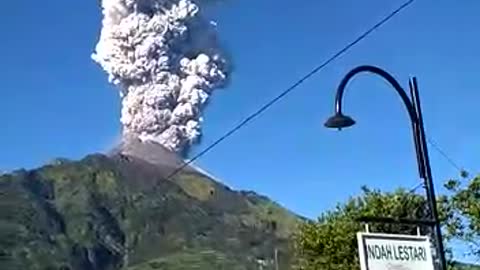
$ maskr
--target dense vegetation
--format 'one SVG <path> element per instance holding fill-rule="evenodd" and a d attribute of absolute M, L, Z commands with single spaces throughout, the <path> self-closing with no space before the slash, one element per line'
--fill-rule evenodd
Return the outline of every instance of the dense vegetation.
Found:
<path fill-rule="evenodd" d="M 424 197 L 402 189 L 389 193 L 363 188 L 362 194 L 338 205 L 334 210 L 324 213 L 315 221 L 307 221 L 303 223 L 295 234 L 295 246 L 296 258 L 295 265 L 297 269 L 306 270 L 326 269 L 337 270 L 344 270 L 359 269 L 359 263 L 356 233 L 364 230 L 362 223 L 357 221 L 362 217 L 385 217 L 409 219 L 428 219 L 428 211 Z M 462 181 L 456 180 L 448 181 L 445 186 L 451 193 L 440 198 L 438 203 L 446 241 L 454 239 L 462 241 L 470 246 L 470 255 L 480 260 L 480 177 L 476 177 L 463 186 Z M 417 234 L 417 226 L 410 225 L 370 223 L 370 231 L 382 233 Z M 451 270 L 480 270 L 480 266 L 463 264 L 453 261 L 451 247 L 447 249 Z M 421 233 L 425 235 L 431 235 L 431 229 L 427 227 L 420 227 Z"/>
<path fill-rule="evenodd" d="M 451 239 L 458 239 L 468 245 L 470 254 L 475 257 L 480 261 L 480 175 L 463 184 L 461 180 L 451 180 L 446 183 L 445 186 L 450 192 L 449 196 L 445 196 L 443 203 L 447 215 L 445 224 L 447 232 L 447 236 Z"/>
<path fill-rule="evenodd" d="M 279 263 L 282 269 L 288 269 L 290 258 L 289 243 L 288 239 L 299 218 L 267 199 L 252 192 L 237 192 L 200 174 L 182 174 L 172 181 L 161 179 L 157 167 L 141 160 L 123 156 L 108 157 L 100 155 L 93 155 L 77 162 L 60 160 L 51 165 L 30 171 L 23 170 L 0 176 L 0 269 L 78 270 L 97 269 L 102 270 L 127 269 L 136 270 L 159 269 L 227 269 L 231 270 L 258 269 L 259 264 L 272 265 L 274 250 L 278 250 Z"/>
<path fill-rule="evenodd" d="M 311 270 L 316 269 L 329 269 L 336 270 L 359 269 L 359 262 L 356 233 L 364 230 L 363 224 L 357 220 L 363 216 L 398 217 L 414 219 L 421 219 L 425 212 L 425 202 L 422 196 L 411 194 L 404 190 L 399 190 L 393 193 L 383 193 L 364 188 L 361 196 L 349 199 L 346 203 L 338 205 L 334 210 L 322 214 L 317 221 L 310 221 L 303 224 L 296 236 L 297 265 L 299 269 Z M 407 225 L 371 223 L 370 232 L 376 232 L 410 234 L 416 234 L 416 227 Z"/>

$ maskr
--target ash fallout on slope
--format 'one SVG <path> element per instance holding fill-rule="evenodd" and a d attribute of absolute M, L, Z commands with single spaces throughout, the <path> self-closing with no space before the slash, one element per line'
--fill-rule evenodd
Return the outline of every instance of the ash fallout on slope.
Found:
<path fill-rule="evenodd" d="M 227 59 L 220 48 L 214 23 L 205 19 L 200 10 L 202 2 L 195 2 L 191 0 L 101 0 L 103 15 L 102 28 L 98 43 L 92 57 L 108 74 L 109 81 L 118 87 L 122 103 L 121 120 L 123 136 L 136 136 L 141 140 L 159 143 L 169 150 L 184 155 L 191 145 L 198 142 L 201 135 L 202 113 L 213 90 L 226 86 L 229 67 Z"/>

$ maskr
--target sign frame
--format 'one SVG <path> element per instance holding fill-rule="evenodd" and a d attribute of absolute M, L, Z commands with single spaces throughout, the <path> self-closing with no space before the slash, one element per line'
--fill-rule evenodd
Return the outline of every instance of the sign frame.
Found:
<path fill-rule="evenodd" d="M 359 255 L 361 270 L 372 270 L 368 263 L 369 263 L 367 247 L 367 240 L 370 239 L 387 240 L 408 241 L 413 242 L 425 244 L 427 261 L 431 263 L 431 270 L 435 269 L 434 267 L 434 263 L 432 254 L 430 238 L 427 236 L 418 236 L 412 235 L 392 234 L 374 233 L 366 232 L 358 232 L 357 236 Z M 430 270 L 429 268 L 424 270 Z"/>

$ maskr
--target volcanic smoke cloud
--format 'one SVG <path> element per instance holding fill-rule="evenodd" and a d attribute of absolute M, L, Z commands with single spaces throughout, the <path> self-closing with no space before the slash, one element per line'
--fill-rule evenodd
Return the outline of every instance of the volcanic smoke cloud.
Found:
<path fill-rule="evenodd" d="M 205 20 L 200 13 L 199 4 L 190 0 L 103 0 L 102 5 L 104 18 L 100 38 L 92 57 L 109 74 L 109 81 L 119 87 L 122 100 L 121 122 L 123 126 L 123 135 L 134 135 L 144 141 L 148 140 L 160 143 L 171 151 L 184 152 L 191 144 L 195 143 L 201 134 L 201 112 L 214 89 L 224 86 L 227 78 L 227 63 L 220 51 L 217 41 L 214 23 Z"/>

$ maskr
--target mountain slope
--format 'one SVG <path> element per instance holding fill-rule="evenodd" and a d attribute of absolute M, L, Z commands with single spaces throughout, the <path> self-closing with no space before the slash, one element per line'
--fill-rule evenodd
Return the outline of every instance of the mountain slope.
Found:
<path fill-rule="evenodd" d="M 288 269 L 290 256 L 288 237 L 300 218 L 267 199 L 252 192 L 237 192 L 191 169 L 181 173 L 172 180 L 164 180 L 165 175 L 177 164 L 158 164 L 158 159 L 145 160 L 131 152 L 126 154 L 123 148 L 109 155 L 91 155 L 80 161 L 73 162 L 60 160 L 54 164 L 30 171 L 19 171 L 0 177 L 0 269 L 119 269 L 126 267 L 132 270 L 164 269 L 258 269 L 258 263 L 271 264 L 276 248 L 281 269 Z"/>

